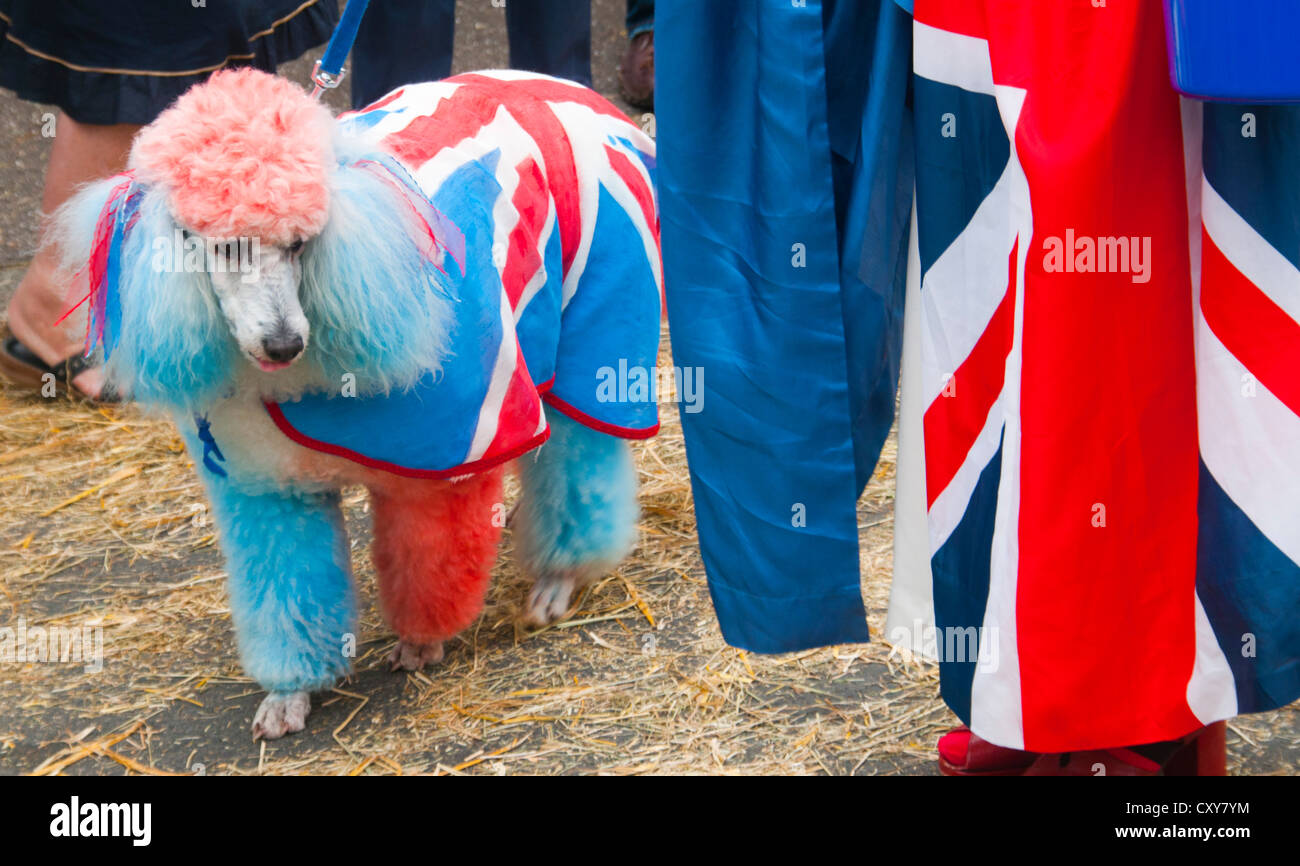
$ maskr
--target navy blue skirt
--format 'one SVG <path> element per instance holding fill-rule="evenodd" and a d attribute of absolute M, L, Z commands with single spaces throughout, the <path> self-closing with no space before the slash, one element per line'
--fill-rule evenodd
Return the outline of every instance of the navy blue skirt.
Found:
<path fill-rule="evenodd" d="M 57 106 L 78 122 L 98 124 L 147 124 L 185 90 L 221 67 L 250 65 L 273 72 L 279 63 L 295 58 L 328 39 L 338 18 L 338 0 L 112 0 L 0 0 L 0 85 L 23 99 Z"/>

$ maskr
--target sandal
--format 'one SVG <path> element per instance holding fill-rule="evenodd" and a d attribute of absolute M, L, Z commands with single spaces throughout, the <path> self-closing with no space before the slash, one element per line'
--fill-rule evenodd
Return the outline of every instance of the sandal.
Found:
<path fill-rule="evenodd" d="M 88 395 L 71 382 L 75 377 L 97 365 L 97 359 L 76 354 L 55 365 L 47 364 L 13 334 L 7 325 L 0 325 L 0 376 L 16 386 L 40 391 L 47 383 L 46 375 L 52 375 L 55 382 L 62 382 L 72 392 L 91 402 L 99 404 L 120 402 L 120 395 L 106 382 L 98 396 Z"/>

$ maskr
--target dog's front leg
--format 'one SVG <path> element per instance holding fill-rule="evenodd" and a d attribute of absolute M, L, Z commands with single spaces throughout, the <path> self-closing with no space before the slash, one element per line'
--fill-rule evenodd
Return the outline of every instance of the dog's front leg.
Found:
<path fill-rule="evenodd" d="M 444 642 L 471 624 L 482 609 L 503 521 L 495 518 L 500 511 L 503 469 L 496 468 L 456 482 L 412 481 L 372 490 L 374 537 L 373 553 L 384 617 L 400 639 L 390 658 L 393 669 L 419 670 L 427 663 L 441 661 Z"/>
<path fill-rule="evenodd" d="M 228 567 L 230 604 L 243 669 L 269 692 L 257 712 L 253 725 L 254 736 L 272 739 L 303 729 L 310 706 L 308 692 L 329 687 L 350 669 L 349 648 L 355 646 L 357 611 L 350 575 L 349 551 L 337 492 L 292 494 L 284 491 L 254 494 L 242 491 L 224 479 L 212 479 L 209 489 Z"/>

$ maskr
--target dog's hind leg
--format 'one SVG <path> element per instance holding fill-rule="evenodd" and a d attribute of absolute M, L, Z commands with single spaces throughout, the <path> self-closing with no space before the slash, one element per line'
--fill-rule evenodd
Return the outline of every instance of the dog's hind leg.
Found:
<path fill-rule="evenodd" d="M 521 569 L 534 581 L 521 617 L 526 623 L 540 626 L 556 621 L 568 611 L 578 590 L 613 569 L 630 551 L 635 541 L 637 516 L 637 476 L 628 442 L 590 429 L 555 411 L 548 413 L 552 434 L 543 446 L 517 460 L 522 484 L 522 498 L 511 524 Z"/>
<path fill-rule="evenodd" d="M 310 706 L 308 692 L 332 686 L 351 667 L 347 651 L 356 644 L 356 605 L 350 580 L 349 551 L 337 493 L 295 495 L 284 492 L 249 495 L 222 479 L 209 479 L 209 490 L 228 567 L 230 605 L 243 669 L 270 693 L 258 710 L 253 724 L 254 736 L 272 739 L 303 729 Z"/>
<path fill-rule="evenodd" d="M 411 481 L 371 489 L 374 531 L 373 560 L 377 571 L 381 605 L 386 620 L 400 639 L 390 658 L 393 669 L 418 670 L 427 663 L 441 661 L 444 641 L 468 627 L 481 612 L 501 530 L 500 510 L 503 469 L 497 468 L 455 482 Z"/>

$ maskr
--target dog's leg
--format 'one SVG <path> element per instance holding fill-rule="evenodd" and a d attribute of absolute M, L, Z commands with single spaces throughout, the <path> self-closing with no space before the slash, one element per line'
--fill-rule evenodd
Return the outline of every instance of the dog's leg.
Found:
<path fill-rule="evenodd" d="M 522 614 L 524 621 L 536 626 L 552 623 L 567 613 L 578 590 L 614 568 L 630 551 L 635 540 L 638 513 L 636 472 L 628 442 L 590 429 L 557 412 L 549 412 L 551 436 L 542 447 L 518 460 L 523 495 L 512 525 L 521 569 L 535 581 Z"/>
<path fill-rule="evenodd" d="M 378 576 L 381 605 L 386 620 L 400 639 L 390 658 L 393 669 L 417 670 L 443 658 L 443 642 L 469 626 L 481 611 L 501 530 L 500 521 L 493 519 L 502 495 L 502 469 L 493 469 L 456 482 L 418 481 L 371 489 L 374 532 L 373 558 Z"/>
<path fill-rule="evenodd" d="M 242 492 L 224 479 L 210 479 L 209 487 L 222 546 L 227 558 L 231 610 L 243 669 L 269 692 L 254 717 L 253 735 L 270 740 L 303 729 L 310 706 L 308 692 L 328 687 L 350 670 L 349 652 L 356 644 L 356 604 L 350 580 L 349 552 L 337 493 L 292 495 L 284 492 L 255 495 Z"/>

